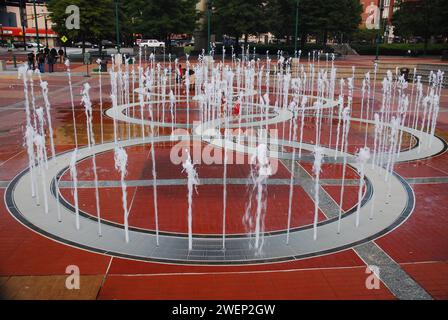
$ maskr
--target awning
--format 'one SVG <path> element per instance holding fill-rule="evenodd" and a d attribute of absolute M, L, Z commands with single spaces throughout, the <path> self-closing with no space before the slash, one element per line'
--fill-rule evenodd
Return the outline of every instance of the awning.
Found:
<path fill-rule="evenodd" d="M 1 29 L 3 30 L 3 35 L 6 36 L 20 37 L 23 36 L 23 32 L 22 28 L 18 27 L 7 27 L 3 26 Z M 46 36 L 54 38 L 58 36 L 57 35 L 55 31 L 49 28 L 47 31 L 44 29 L 38 28 L 38 33 L 40 38 L 45 38 Z M 28 37 L 36 37 L 36 30 L 33 28 L 26 28 L 25 32 L 26 32 L 25 36 Z"/>

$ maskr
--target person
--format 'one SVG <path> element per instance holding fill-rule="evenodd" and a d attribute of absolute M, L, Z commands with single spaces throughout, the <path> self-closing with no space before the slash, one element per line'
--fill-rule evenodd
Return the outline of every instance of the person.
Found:
<path fill-rule="evenodd" d="M 35 68 L 35 56 L 34 52 L 30 52 L 27 57 L 28 59 L 28 65 L 29 69 L 34 70 Z"/>
<path fill-rule="evenodd" d="M 58 51 L 59 59 L 59 63 L 62 64 L 64 63 L 64 52 L 62 48 L 61 47 Z"/>
<path fill-rule="evenodd" d="M 43 73 L 45 72 L 45 55 L 43 50 L 39 50 L 39 52 L 36 57 L 37 63 L 38 63 L 38 67 L 40 72 Z"/>
<path fill-rule="evenodd" d="M 54 65 L 56 61 L 57 57 L 57 53 L 55 49 L 53 48 L 49 53 L 47 57 L 47 61 L 49 68 L 48 68 L 49 73 L 55 72 L 54 71 Z"/>
<path fill-rule="evenodd" d="M 54 48 L 53 47 L 50 51 L 50 54 L 53 55 L 54 59 L 55 57 L 56 59 L 58 54 L 56 49 Z"/>
<path fill-rule="evenodd" d="M 225 116 L 226 106 L 226 100 L 224 92 L 222 92 L 221 97 L 221 117 L 224 117 Z"/>
<path fill-rule="evenodd" d="M 194 71 L 190 69 L 190 77 L 189 75 L 190 83 L 190 91 L 193 91 L 195 87 L 195 75 Z"/>
<path fill-rule="evenodd" d="M 233 117 L 237 118 L 239 116 L 240 112 L 240 102 L 238 99 L 234 104 L 232 109 L 232 113 Z"/>
<path fill-rule="evenodd" d="M 182 66 L 183 65 L 179 64 L 177 69 L 176 72 L 176 83 L 181 83 L 183 78 L 183 71 Z"/>

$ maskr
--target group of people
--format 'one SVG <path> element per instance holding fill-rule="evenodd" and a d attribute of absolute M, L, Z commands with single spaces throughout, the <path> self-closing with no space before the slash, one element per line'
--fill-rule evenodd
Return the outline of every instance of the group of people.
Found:
<path fill-rule="evenodd" d="M 45 65 L 48 64 L 48 72 L 50 73 L 54 72 L 54 66 L 59 60 L 59 63 L 64 63 L 64 51 L 61 47 L 58 51 L 54 47 L 50 50 L 47 46 L 45 49 L 41 49 L 35 52 L 37 53 L 31 52 L 28 55 L 28 65 L 31 70 L 35 70 L 37 64 L 37 67 L 41 73 L 45 73 Z"/>

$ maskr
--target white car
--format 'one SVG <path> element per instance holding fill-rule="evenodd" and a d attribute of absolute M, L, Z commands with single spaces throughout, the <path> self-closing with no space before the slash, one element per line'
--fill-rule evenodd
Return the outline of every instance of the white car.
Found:
<path fill-rule="evenodd" d="M 38 44 L 35 42 L 28 42 L 27 45 L 28 47 L 33 48 L 37 48 L 38 46 Z M 40 48 L 44 48 L 45 46 L 41 43 L 39 43 L 39 49 Z"/>
<path fill-rule="evenodd" d="M 156 48 L 157 47 L 165 47 L 165 43 L 154 39 L 151 39 L 147 40 L 142 40 L 139 45 L 139 46 L 144 47 Z"/>

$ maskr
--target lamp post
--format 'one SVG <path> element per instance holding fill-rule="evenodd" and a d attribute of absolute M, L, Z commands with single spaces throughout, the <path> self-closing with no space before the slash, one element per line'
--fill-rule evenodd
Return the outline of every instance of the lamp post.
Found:
<path fill-rule="evenodd" d="M 296 5 L 296 11 L 295 28 L 295 36 L 294 47 L 296 53 L 297 51 L 297 45 L 298 29 L 298 22 L 299 6 L 299 0 L 297 0 Z"/>
<path fill-rule="evenodd" d="M 40 46 L 39 36 L 38 29 L 38 24 L 37 13 L 36 4 L 36 0 L 33 0 L 33 4 L 34 14 L 35 24 L 37 44 L 37 47 L 39 50 Z"/>
<path fill-rule="evenodd" d="M 115 9 L 116 27 L 116 36 L 117 48 L 119 54 L 120 52 L 120 46 L 121 48 L 120 39 L 119 22 L 118 4 L 119 0 L 115 0 Z"/>
<path fill-rule="evenodd" d="M 381 38 L 382 28 L 381 19 L 382 21 L 383 5 L 383 0 L 379 0 L 379 10 L 380 10 L 379 14 L 378 25 L 378 29 L 376 45 L 376 55 L 375 60 L 378 61 L 379 57 L 379 46 Z"/>
<path fill-rule="evenodd" d="M 24 51 L 27 51 L 26 40 L 26 25 L 27 21 L 26 14 L 26 10 L 24 10 L 24 8 L 26 5 L 27 4 L 23 1 L 25 0 L 21 0 L 19 4 L 19 9 L 20 13 L 22 30 Z"/>
<path fill-rule="evenodd" d="M 212 0 L 207 0 L 207 45 L 209 55 L 211 51 L 211 14 L 212 4 Z"/>
<path fill-rule="evenodd" d="M 47 20 L 46 16 L 44 16 L 45 26 L 45 33 L 46 45 L 47 49 L 49 47 L 48 40 L 48 33 Z"/>

